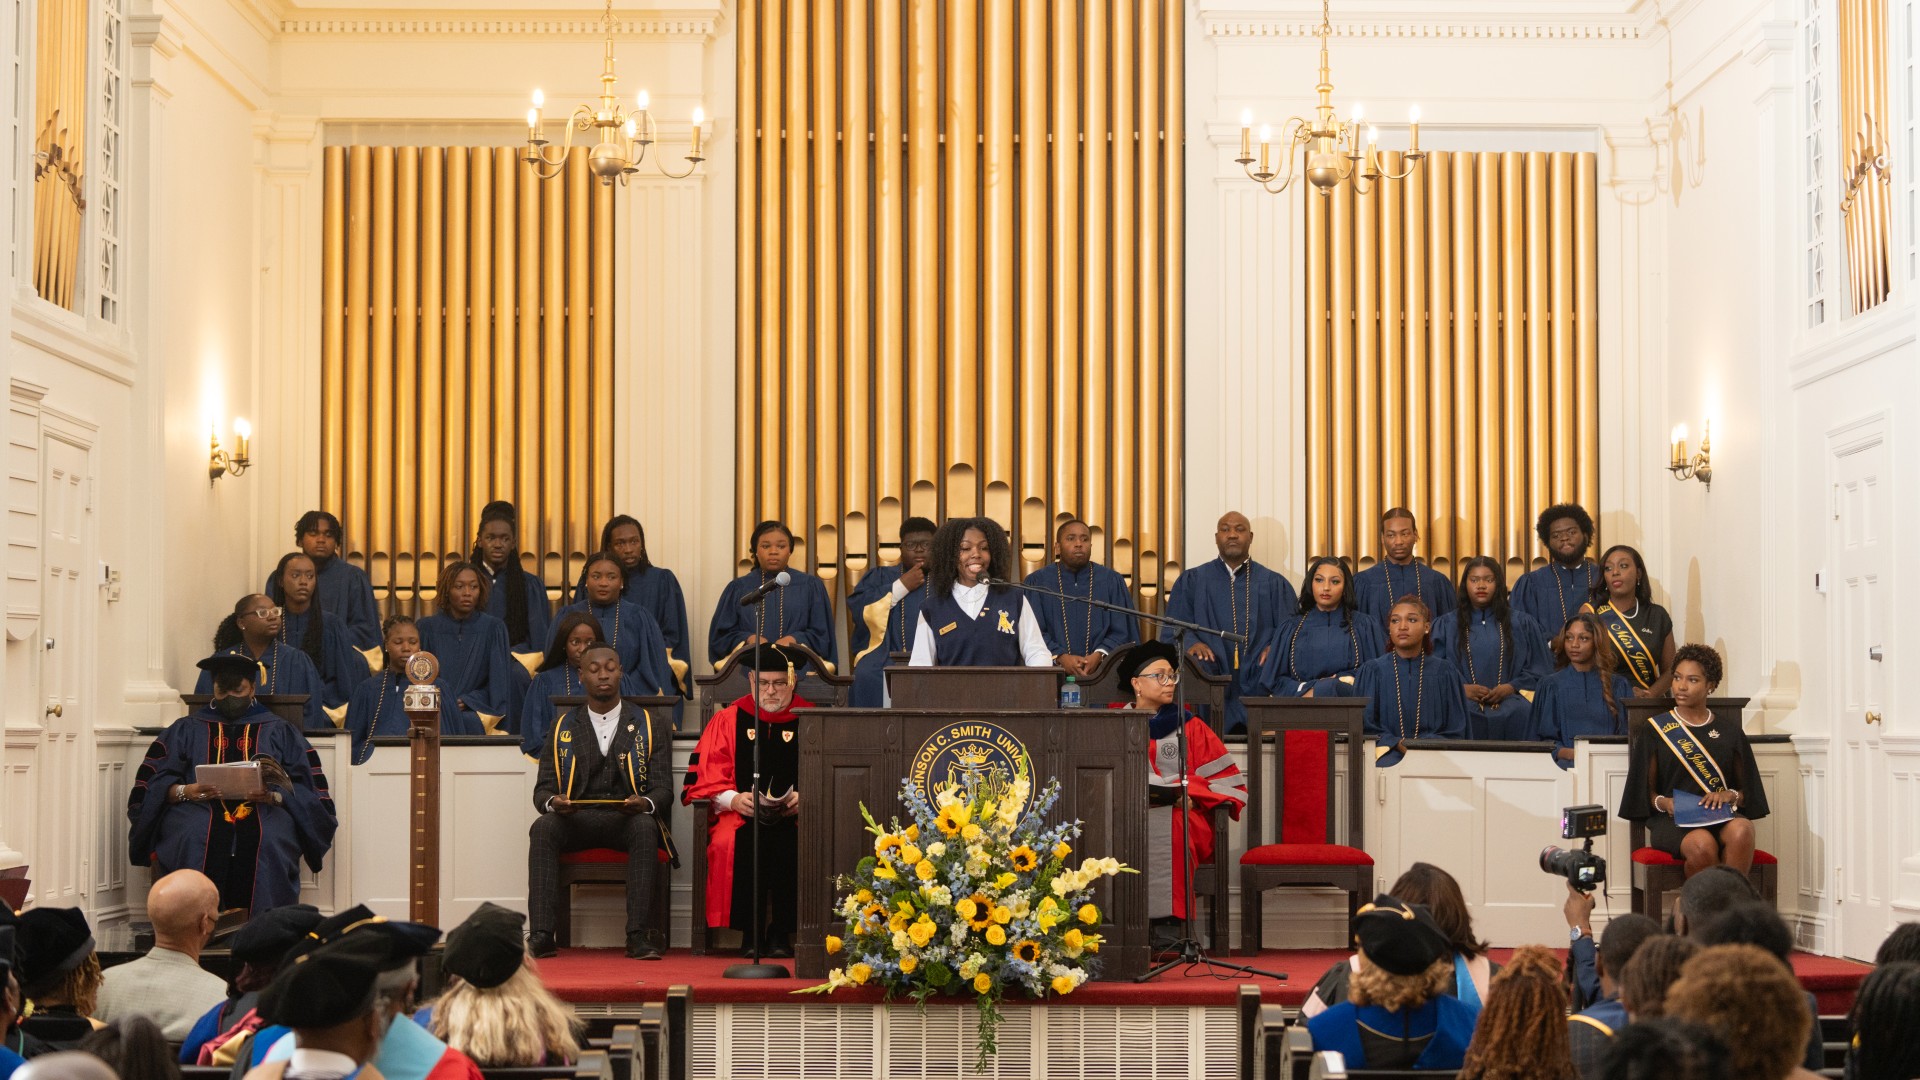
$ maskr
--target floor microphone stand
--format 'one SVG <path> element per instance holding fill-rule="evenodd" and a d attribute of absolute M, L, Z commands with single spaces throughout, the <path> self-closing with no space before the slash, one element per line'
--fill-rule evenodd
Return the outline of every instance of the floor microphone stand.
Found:
<path fill-rule="evenodd" d="M 754 724 L 752 735 L 752 777 L 748 794 L 754 808 L 750 826 L 753 839 L 753 853 L 750 871 L 750 929 L 745 932 L 751 936 L 750 962 L 727 966 L 722 977 L 740 979 L 766 979 L 791 977 L 788 969 L 782 965 L 762 962 L 761 953 L 763 945 L 765 921 L 761 908 L 760 869 L 763 853 L 761 822 L 763 807 L 761 803 L 761 746 L 764 740 L 762 688 L 760 683 L 759 648 L 765 642 L 764 593 L 756 615 L 757 636 L 763 639 L 750 647 L 750 692 L 748 696 L 753 708 Z M 704 913 L 695 912 L 695 917 L 704 917 Z"/>

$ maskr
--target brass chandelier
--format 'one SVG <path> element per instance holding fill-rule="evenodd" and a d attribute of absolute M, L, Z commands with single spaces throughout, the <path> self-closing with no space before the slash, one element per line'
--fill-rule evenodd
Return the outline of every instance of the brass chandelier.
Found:
<path fill-rule="evenodd" d="M 598 106 L 579 104 L 565 123 L 563 141 L 557 158 L 549 158 L 544 127 L 544 93 L 536 87 L 527 116 L 528 137 L 524 160 L 542 181 L 562 176 L 576 133 L 595 132 L 588 160 L 589 168 L 604 186 L 617 180 L 625 186 L 658 138 L 646 89 L 639 90 L 632 113 L 624 111 L 616 91 L 613 0 L 608 0 L 601 23 L 606 38 Z M 703 161 L 702 140 L 703 109 L 693 109 L 687 169 L 677 173 L 666 169 L 657 156 L 653 162 L 661 175 L 678 180 L 691 175 Z"/>
<path fill-rule="evenodd" d="M 1323 197 L 1343 183 L 1351 183 L 1356 193 L 1365 194 L 1378 179 L 1400 180 L 1412 175 L 1426 155 L 1419 148 L 1419 106 L 1410 109 L 1410 148 L 1402 154 L 1407 168 L 1395 174 L 1385 169 L 1380 155 L 1376 128 L 1366 126 L 1366 148 L 1361 148 L 1363 108 L 1356 102 L 1347 121 L 1341 121 L 1333 108 L 1328 43 L 1331 33 L 1329 0 L 1323 0 L 1323 18 L 1316 35 L 1320 38 L 1317 104 L 1312 119 L 1291 116 L 1281 127 L 1280 153 L 1284 172 L 1274 168 L 1270 126 L 1260 127 L 1258 159 L 1252 153 L 1253 119 L 1250 109 L 1242 113 L 1240 153 L 1234 160 L 1271 195 L 1286 191 L 1296 177 L 1299 158 L 1305 157 L 1304 176 Z"/>

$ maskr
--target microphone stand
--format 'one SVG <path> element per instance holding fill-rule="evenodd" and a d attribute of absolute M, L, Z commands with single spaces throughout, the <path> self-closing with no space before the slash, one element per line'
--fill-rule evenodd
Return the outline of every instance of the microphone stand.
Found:
<path fill-rule="evenodd" d="M 750 870 L 750 920 L 748 933 L 752 942 L 749 963 L 729 965 L 723 972 L 723 978 L 748 979 L 790 978 L 790 972 L 782 965 L 762 962 L 761 952 L 765 935 L 764 915 L 761 909 L 760 866 L 764 852 L 762 841 L 760 793 L 761 777 L 761 746 L 764 740 L 764 704 L 761 697 L 759 646 L 765 643 L 764 594 L 756 602 L 756 635 L 763 639 L 750 648 L 750 694 L 754 717 L 752 760 L 752 777 L 749 792 L 755 810 L 751 822 L 753 854 Z M 695 917 L 704 917 L 704 913 L 695 913 Z"/>
<path fill-rule="evenodd" d="M 1242 964 L 1219 960 L 1208 955 L 1193 932 L 1193 913 L 1197 903 L 1193 880 L 1197 864 L 1190 841 L 1190 792 L 1188 788 L 1189 743 L 1186 730 L 1187 712 L 1184 691 L 1184 679 L 1175 682 L 1176 734 L 1180 797 L 1174 807 L 1178 840 L 1184 872 L 1184 914 L 1181 918 L 1181 935 L 1173 949 L 1178 954 L 1135 978 L 1135 982 L 1147 982 L 1172 969 L 1204 966 L 1209 974 L 1219 976 L 1227 972 L 1262 976 L 1278 981 L 1286 981 L 1288 975 Z M 1133 616 L 1174 630 L 1174 645 L 1179 662 L 1174 669 L 1177 675 L 1187 660 L 1186 637 L 1189 632 L 1214 634 L 1229 642 L 1248 644 L 1248 635 L 1208 628 L 1202 625 L 1086 597 L 1074 596 L 1041 587 L 1008 581 L 998 582 L 1021 590 Z M 1243 919 L 1259 915 L 1242 912 Z"/>

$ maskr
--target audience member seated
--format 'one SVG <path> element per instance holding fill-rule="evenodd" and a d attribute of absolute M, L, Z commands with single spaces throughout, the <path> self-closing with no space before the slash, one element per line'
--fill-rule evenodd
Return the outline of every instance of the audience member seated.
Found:
<path fill-rule="evenodd" d="M 1875 954 L 1875 965 L 1884 965 L 1901 962 L 1920 963 L 1920 922 L 1905 922 L 1897 926 L 1883 942 Z"/>
<path fill-rule="evenodd" d="M 232 613 L 221 622 L 212 641 L 214 652 L 240 656 L 258 662 L 255 691 L 258 695 L 307 695 L 303 710 L 303 726 L 310 731 L 332 727 L 322 708 L 328 692 L 317 669 L 305 653 L 280 642 L 283 611 L 264 594 L 250 594 L 237 601 Z M 212 694 L 211 675 L 203 669 L 194 691 L 196 695 Z"/>
<path fill-rule="evenodd" d="M 1545 946 L 1529 945 L 1516 950 L 1502 973 L 1493 980 L 1492 992 L 1480 1015 L 1459 1076 L 1460 1080 L 1576 1080 L 1577 1076 L 1570 1058 L 1566 1025 L 1567 994 L 1558 958 Z"/>
<path fill-rule="evenodd" d="M 230 945 L 230 958 L 240 965 L 228 997 L 202 1015 L 180 1044 L 179 1063 L 207 1066 L 232 1066 L 243 1044 L 264 1022 L 259 1012 L 259 997 L 278 971 L 286 955 L 320 924 L 323 916 L 309 904 L 290 904 L 255 915 L 233 935 Z"/>
<path fill-rule="evenodd" d="M 180 1070 L 175 1062 L 167 1039 L 153 1022 L 140 1016 L 126 1016 L 108 1023 L 83 1039 L 77 1049 L 99 1058 L 122 1080 L 179 1080 Z"/>
<path fill-rule="evenodd" d="M 90 1053 L 74 1050 L 45 1054 L 19 1067 L 14 1074 L 16 1080 L 119 1080 L 113 1070 L 102 1060 Z"/>
<path fill-rule="evenodd" d="M 783 523 L 770 520 L 759 523 L 751 534 L 749 552 L 755 567 L 729 582 L 719 597 L 710 626 L 708 658 L 717 670 L 740 647 L 762 643 L 805 646 L 830 664 L 836 656 L 832 601 L 822 580 L 789 564 L 793 551 L 793 534 Z M 776 588 L 756 605 L 741 605 L 741 599 L 784 572 L 791 576 L 788 585 Z"/>
<path fill-rule="evenodd" d="M 898 564 L 871 568 L 848 597 L 848 609 L 859 614 L 848 645 L 855 676 L 848 703 L 853 707 L 878 708 L 886 705 L 885 672 L 893 653 L 911 653 L 920 610 L 932 593 L 927 567 L 936 526 L 927 518 L 911 517 L 901 524 Z"/>
<path fill-rule="evenodd" d="M 630 515 L 618 514 L 606 521 L 601 533 L 599 550 L 612 553 L 624 573 L 622 596 L 653 617 L 671 656 L 685 672 L 690 661 L 690 633 L 685 598 L 674 572 L 651 561 L 642 524 Z M 572 595 L 575 603 L 586 598 L 586 575 L 584 569 Z M 690 684 L 679 687 L 683 695 L 690 694 Z"/>
<path fill-rule="evenodd" d="M 590 556 L 585 569 L 585 598 L 561 610 L 558 616 L 563 622 L 567 615 L 578 612 L 588 614 L 598 622 L 606 641 L 617 651 L 626 680 L 627 693 L 637 696 L 669 696 L 677 693 L 664 639 L 653 616 L 622 595 L 625 571 L 616 557 L 604 551 Z"/>
<path fill-rule="evenodd" d="M 1793 933 L 1775 909 L 1764 903 L 1753 901 L 1739 903 L 1697 925 L 1689 933 L 1703 947 L 1740 943 L 1758 946 L 1774 956 L 1791 974 L 1792 970 Z M 1824 1066 L 1823 1040 L 1817 1024 L 1810 1033 L 1803 1064 L 1810 1070 L 1817 1071 Z M 1809 1013 L 1818 1016 L 1818 1001 L 1811 992 L 1803 991 Z"/>
<path fill-rule="evenodd" d="M 1331 1050 L 1343 1053 L 1349 1069 L 1386 1068 L 1459 1069 L 1471 1039 L 1479 1009 L 1445 992 L 1455 979 L 1448 940 L 1424 906 L 1409 905 L 1383 894 L 1361 908 L 1353 923 L 1359 963 L 1350 980 L 1348 1000 L 1334 1005 L 1307 1021 L 1314 1051 Z"/>
<path fill-rule="evenodd" d="M 25 1038 L 16 1030 L 24 1000 L 15 973 L 15 932 L 17 919 L 9 905 L 0 902 L 0 1080 L 8 1080 L 26 1061 L 20 1051 Z"/>
<path fill-rule="evenodd" d="M 1712 867 L 1688 880 L 1683 886 L 1672 914 L 1672 933 L 1689 936 L 1717 916 L 1738 905 L 1760 900 L 1759 895 L 1747 877 L 1727 867 Z"/>
<path fill-rule="evenodd" d="M 525 571 L 518 548 L 518 513 L 511 501 L 497 500 L 484 506 L 469 562 L 476 568 L 485 583 L 485 611 L 506 626 L 510 651 L 528 654 L 542 649 L 549 637 L 552 607 L 539 575 Z"/>
<path fill-rule="evenodd" d="M 250 659 L 220 653 L 199 662 L 212 681 L 213 701 L 194 713 L 173 722 L 149 747 L 128 797 L 129 857 L 134 865 L 150 866 L 157 877 L 188 867 L 206 874 L 220 890 L 220 908 L 260 912 L 299 900 L 301 862 L 318 873 L 339 824 L 318 755 L 300 730 L 253 699 L 258 666 Z M 198 782 L 197 769 L 202 764 L 236 764 L 250 761 L 260 765 L 260 789 L 244 799 L 223 798 L 219 786 Z"/>
<path fill-rule="evenodd" d="M 1492 978 L 1502 969 L 1487 957 L 1488 943 L 1475 937 L 1471 914 L 1457 880 L 1439 866 L 1417 861 L 1392 884 L 1388 894 L 1405 904 L 1423 906 L 1448 940 L 1455 975 L 1444 992 L 1459 998 L 1477 1010 L 1490 991 Z M 1358 955 L 1329 968 L 1315 985 L 1301 1009 L 1301 1016 L 1309 1018 L 1348 998 L 1348 986 L 1352 973 L 1359 969 Z"/>
<path fill-rule="evenodd" d="M 1870 974 L 1858 990 L 1849 1019 L 1854 1034 L 1846 1065 L 1847 1080 L 1909 1080 L 1920 1075 L 1920 964 L 1898 961 L 1885 964 Z"/>
<path fill-rule="evenodd" d="M 1814 1014 L 1791 970 L 1761 948 L 1743 943 L 1705 948 L 1685 964 L 1680 977 L 1667 991 L 1666 1014 L 1703 1025 L 1716 1032 L 1727 1048 L 1728 1074 L 1748 1080 L 1817 1080 L 1819 1074 L 1799 1065 L 1810 1030 L 1817 1030 Z"/>
<path fill-rule="evenodd" d="M 1389 618 L 1389 652 L 1362 665 L 1356 683 L 1358 695 L 1368 699 L 1363 716 L 1365 734 L 1375 740 L 1376 765 L 1383 767 L 1395 766 L 1403 759 L 1409 739 L 1463 739 L 1469 737 L 1468 715 L 1461 673 L 1450 661 L 1432 655 L 1430 614 L 1424 602 L 1413 596 L 1394 603 Z"/>
<path fill-rule="evenodd" d="M 207 1006 L 224 998 L 227 984 L 220 977 L 200 967 L 201 952 L 217 924 L 220 912 L 218 887 L 198 870 L 182 869 L 158 878 L 148 890 L 147 911 L 154 933 L 154 946 L 144 957 L 106 970 L 98 1000 L 97 1019 L 108 1023 L 129 1018 L 144 1018 L 157 1026 L 168 1041 L 182 1042 Z"/>
<path fill-rule="evenodd" d="M 1103 658 L 1138 639 L 1138 625 L 1131 615 L 1055 596 L 1035 596 L 1034 611 L 1055 663 L 1071 674 L 1083 679 L 1090 676 Z M 1091 560 L 1093 540 L 1088 524 L 1071 518 L 1056 527 L 1054 549 L 1055 561 L 1026 576 L 1024 584 L 1072 597 L 1082 597 L 1130 609 L 1133 605 L 1123 576 Z"/>
<path fill-rule="evenodd" d="M 1544 637 L 1583 607 L 1600 581 L 1597 565 L 1585 558 L 1594 534 L 1594 523 L 1586 510 L 1575 504 L 1555 504 L 1540 513 L 1535 532 L 1542 546 L 1548 549 L 1550 562 L 1523 575 L 1512 586 L 1511 605 L 1530 616 Z"/>
<path fill-rule="evenodd" d="M 1605 551 L 1599 564 L 1604 583 L 1596 587 L 1584 609 L 1598 616 L 1622 672 L 1633 680 L 1641 697 L 1654 698 L 1665 697 L 1669 691 L 1676 652 L 1672 619 L 1664 607 L 1653 602 L 1644 562 L 1636 548 L 1618 544 Z"/>
<path fill-rule="evenodd" d="M 1573 1004 L 1575 1011 L 1585 1009 L 1611 996 L 1603 991 L 1596 939 L 1591 928 L 1591 916 L 1595 903 L 1595 895 L 1574 889 L 1569 884 L 1563 912 L 1569 927 L 1570 943 L 1567 960 L 1573 988 Z M 1616 928 L 1632 928 L 1620 930 L 1619 947 L 1626 950 L 1618 956 L 1618 962 L 1610 965 L 1615 984 L 1627 958 L 1643 939 L 1661 932 L 1660 925 L 1647 917 L 1629 914 L 1616 917 L 1609 924 L 1608 936 L 1613 936 Z"/>
<path fill-rule="evenodd" d="M 323 680 L 323 709 L 333 716 L 346 705 L 354 689 L 370 675 L 367 658 L 352 642 L 344 623 L 326 610 L 317 593 L 317 573 L 311 558 L 298 551 L 284 555 L 269 580 L 267 596 L 282 609 L 278 642 L 306 655 Z"/>
<path fill-rule="evenodd" d="M 1298 598 L 1292 586 L 1283 576 L 1250 557 L 1254 536 L 1249 519 L 1235 510 L 1219 517 L 1215 537 L 1218 558 L 1182 571 L 1168 592 L 1165 610 L 1166 617 L 1244 635 L 1247 643 L 1231 643 L 1216 633 L 1192 633 L 1186 638 L 1188 655 L 1200 670 L 1228 677 L 1226 733 L 1244 731 L 1246 721 L 1241 696 L 1251 696 L 1251 681 L 1267 658 L 1259 656 L 1255 644 L 1276 632 L 1283 621 L 1298 609 Z M 1175 641 L 1175 627 L 1164 626 L 1159 634 L 1162 641 Z"/>
<path fill-rule="evenodd" d="M 1455 610 L 1457 599 L 1453 585 L 1445 575 L 1433 569 L 1413 554 L 1420 537 L 1412 511 L 1402 507 L 1392 507 L 1380 519 L 1379 540 L 1384 558 L 1354 576 L 1353 590 L 1358 608 L 1375 621 L 1384 636 L 1392 604 L 1404 595 L 1417 595 L 1428 604 L 1436 619 L 1442 619 Z"/>
<path fill-rule="evenodd" d="M 1027 596 L 1008 584 L 1015 563 L 1005 529 L 987 517 L 949 519 L 936 530 L 929 562 L 932 593 L 921 609 L 909 663 L 921 667 L 1017 666 L 1052 667 L 1053 658 Z"/>
<path fill-rule="evenodd" d="M 1452 663 L 1463 677 L 1462 689 L 1467 702 L 1470 732 L 1474 738 L 1521 740 L 1528 734 L 1534 697 L 1540 682 L 1551 672 L 1546 641 L 1550 632 L 1537 624 L 1526 612 L 1511 607 L 1500 565 L 1493 558 L 1479 556 L 1466 560 L 1461 577 L 1461 601 L 1451 616 L 1438 618 L 1433 633 L 1433 654 Z"/>
<path fill-rule="evenodd" d="M 339 556 L 344 543 L 343 527 L 335 515 L 321 510 L 309 510 L 297 521 L 294 530 L 296 547 L 311 558 L 317 567 L 318 593 L 325 609 L 343 621 L 355 647 L 363 650 L 375 648 L 380 642 L 380 619 L 370 580 L 365 572 Z"/>
<path fill-rule="evenodd" d="M 376 1062 L 392 1041 L 391 1032 L 416 1025 L 392 1022 L 395 1005 L 404 1005 L 406 983 L 382 971 L 389 958 L 388 947 L 374 935 L 353 935 L 319 947 L 278 974 L 262 995 L 262 1010 L 276 1026 L 266 1031 L 290 1030 L 295 1044 L 281 1059 L 259 1063 L 245 1074 L 245 1080 L 283 1080 L 290 1076 L 306 1080 L 384 1080 L 389 1074 Z M 479 1075 L 469 1062 L 470 1076 Z"/>
<path fill-rule="evenodd" d="M 622 701 L 620 655 L 611 644 L 595 644 L 583 656 L 581 676 L 588 701 L 559 718 L 540 757 L 533 801 L 538 815 L 530 829 L 528 880 L 532 952 L 537 956 L 555 955 L 554 931 L 558 904 L 565 901 L 559 882 L 559 858 L 565 852 L 609 847 L 627 854 L 626 955 L 634 959 L 659 960 L 663 943 L 650 940 L 654 874 L 660 873 L 655 859 L 664 837 L 672 776 L 672 737 L 670 719 Z"/>
<path fill-rule="evenodd" d="M 516 732 L 520 701 L 512 669 L 518 664 L 512 658 L 506 624 L 485 611 L 486 579 L 474 564 L 456 560 L 442 569 L 435 598 L 436 613 L 419 620 L 417 627 L 422 650 L 432 653 L 441 663 L 441 679 L 452 692 L 457 710 L 473 717 L 473 726 L 484 728 L 482 717 L 489 717 L 507 733 Z"/>
<path fill-rule="evenodd" d="M 1359 611 L 1355 605 L 1349 569 L 1345 559 L 1322 555 L 1309 563 L 1298 610 L 1271 635 L 1256 643 L 1260 664 L 1248 682 L 1251 696 L 1330 697 L 1352 696 L 1359 667 L 1386 651 L 1386 638 L 1379 622 Z"/>
<path fill-rule="evenodd" d="M 365 764 L 374 750 L 373 737 L 406 736 L 409 724 L 403 702 L 405 690 L 413 682 L 405 672 L 406 660 L 423 650 L 419 629 L 413 617 L 401 614 L 388 617 L 383 630 L 384 664 L 380 672 L 357 687 L 346 712 L 345 727 L 350 737 L 350 755 L 353 765 Z M 441 734 L 446 735 L 479 735 L 485 732 L 476 715 L 457 709 L 455 695 L 443 677 L 433 680 L 439 690 Z"/>
<path fill-rule="evenodd" d="M 1661 935 L 1657 922 L 1630 912 L 1610 921 L 1597 951 L 1592 948 L 1590 930 L 1585 938 L 1577 940 L 1569 958 L 1576 972 L 1575 993 L 1580 993 L 1580 976 L 1590 969 L 1598 984 L 1594 988 L 1597 998 L 1567 1020 L 1569 1048 L 1575 1071 L 1585 1080 L 1598 1076 L 1600 1062 L 1610 1042 L 1628 1023 L 1627 1007 L 1620 999 L 1619 977 L 1636 952 L 1648 941 Z M 1576 948 L 1584 942 L 1587 946 L 1583 951 Z"/>
<path fill-rule="evenodd" d="M 16 972 L 29 1015 L 18 1025 L 22 1044 L 16 1048 L 28 1061 L 55 1051 L 70 1050 L 99 1025 L 94 1019 L 102 974 L 87 920 L 82 912 L 74 908 L 33 908 L 19 915 L 16 927 Z"/>
<path fill-rule="evenodd" d="M 1585 612 L 1569 617 L 1551 646 L 1559 668 L 1541 681 L 1534 700 L 1527 739 L 1552 743 L 1555 762 L 1564 769 L 1572 769 L 1575 756 L 1574 741 L 1580 737 L 1627 735 L 1626 702 L 1631 694 L 1631 684 L 1614 670 L 1614 651 L 1604 646 L 1598 617 Z"/>
<path fill-rule="evenodd" d="M 450 1046 L 461 1051 L 483 1068 L 570 1064 L 578 1059 L 581 1025 L 570 1008 L 543 985 L 530 962 L 523 941 L 524 915 L 485 901 L 466 920 L 447 934 L 441 970 L 454 978 L 440 997 L 413 1017 Z"/>
<path fill-rule="evenodd" d="M 554 698 L 585 696 L 579 672 L 581 660 L 589 646 L 606 643 L 600 624 L 592 615 L 576 610 L 562 616 L 530 685 L 520 711 L 520 732 L 522 749 L 528 756 L 537 758 L 550 733 L 555 712 Z"/>
<path fill-rule="evenodd" d="M 1729 1075 L 1726 1063 L 1727 1050 L 1713 1032 L 1699 1025 L 1671 1019 L 1652 1019 L 1631 1024 L 1616 1037 L 1599 1074 L 1601 1080 L 1738 1080 Z"/>
<path fill-rule="evenodd" d="M 1700 950 L 1700 946 L 1689 938 L 1668 934 L 1664 934 L 1645 941 L 1628 962 L 1620 977 L 1620 999 L 1630 1021 L 1638 1022 L 1664 1017 L 1667 990 L 1678 979 L 1685 964 Z"/>

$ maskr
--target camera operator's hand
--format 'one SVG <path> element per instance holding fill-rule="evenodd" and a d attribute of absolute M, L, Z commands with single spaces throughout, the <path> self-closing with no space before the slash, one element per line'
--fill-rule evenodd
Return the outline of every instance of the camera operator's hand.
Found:
<path fill-rule="evenodd" d="M 1591 937 L 1590 919 L 1597 900 L 1593 894 L 1580 892 L 1568 884 L 1567 889 L 1568 896 L 1563 906 L 1563 911 L 1570 929 L 1584 930 Z"/>

